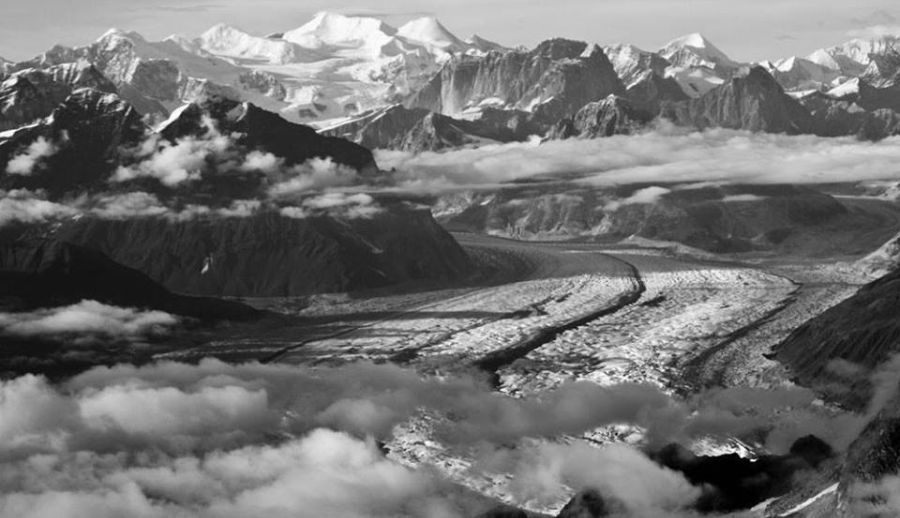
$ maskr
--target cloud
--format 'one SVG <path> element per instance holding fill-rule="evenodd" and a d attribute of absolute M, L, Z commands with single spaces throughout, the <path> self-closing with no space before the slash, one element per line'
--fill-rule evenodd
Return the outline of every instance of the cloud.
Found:
<path fill-rule="evenodd" d="M 589 488 L 600 491 L 605 498 L 623 504 L 630 516 L 661 516 L 673 517 L 693 504 L 701 494 L 701 489 L 691 485 L 682 474 L 660 466 L 633 448 L 622 444 L 611 444 L 599 448 L 583 443 L 564 444 L 554 443 L 540 443 L 514 449 L 497 450 L 482 459 L 478 467 L 495 472 L 513 473 L 510 490 L 522 501 L 532 505 L 545 506 L 559 499 L 562 488 L 567 487 L 577 491 Z"/>
<path fill-rule="evenodd" d="M 29 145 L 25 151 L 14 156 L 7 164 L 6 172 L 10 174 L 27 176 L 31 174 L 40 163 L 47 158 L 55 154 L 58 150 L 57 145 L 41 136 Z"/>
<path fill-rule="evenodd" d="M 330 158 L 313 158 L 299 165 L 285 169 L 279 164 L 268 171 L 270 175 L 268 193 L 272 198 L 288 198 L 306 194 L 312 191 L 320 191 L 324 189 L 350 186 L 358 182 L 358 173 L 354 168 L 335 163 Z M 271 165 L 272 160 L 264 156 L 257 156 L 251 160 L 260 166 Z"/>
<path fill-rule="evenodd" d="M 155 195 L 141 191 L 136 191 L 125 193 L 100 196 L 96 201 L 97 203 L 91 212 L 105 219 L 123 219 L 136 217 L 159 216 L 168 213 L 169 209 L 164 206 Z"/>
<path fill-rule="evenodd" d="M 162 139 L 157 135 L 152 135 L 142 144 L 137 152 L 138 162 L 128 166 L 120 165 L 111 179 L 114 182 L 124 182 L 143 177 L 157 178 L 164 186 L 171 187 L 187 182 L 200 180 L 202 172 L 209 167 L 214 167 L 216 162 L 225 161 L 229 158 L 223 155 L 232 150 L 232 140 L 219 132 L 214 121 L 206 117 L 202 122 L 205 132 L 201 137 L 190 136 L 179 139 L 173 144 Z"/>
<path fill-rule="evenodd" d="M 281 208 L 280 213 L 284 216 L 297 219 L 301 219 L 312 216 L 326 214 L 351 219 L 369 219 L 385 210 L 370 195 L 362 193 L 350 194 L 339 192 L 329 192 L 322 194 L 304 198 L 299 206 L 288 206 Z"/>
<path fill-rule="evenodd" d="M 624 205 L 641 204 L 652 204 L 657 202 L 666 194 L 671 193 L 670 189 L 657 186 L 650 186 L 636 191 L 630 196 L 621 200 L 611 202 L 605 206 L 606 210 L 615 210 Z"/>
<path fill-rule="evenodd" d="M 392 366 L 356 365 L 334 369 L 306 369 L 283 365 L 228 365 L 211 359 L 196 365 L 161 363 L 144 367 L 124 366 L 95 368 L 57 387 L 34 375 L 0 382 L 0 459 L 4 464 L 4 476 L 0 476 L 0 516 L 39 516 L 65 509 L 67 514 L 162 516 L 458 516 L 465 506 L 447 495 L 446 483 L 426 470 L 414 471 L 386 459 L 370 437 L 389 438 L 395 425 L 428 408 L 454 415 L 442 435 L 448 440 L 467 443 L 516 438 L 522 434 L 574 430 L 593 422 L 635 418 L 644 404 L 667 404 L 665 396 L 650 387 L 603 388 L 584 383 L 550 395 L 547 401 L 518 402 L 468 379 L 440 380 L 422 379 L 415 373 Z M 602 485 L 632 505 L 680 505 L 697 492 L 678 475 L 656 467 L 638 452 L 615 447 L 592 456 L 591 450 L 561 450 L 547 445 L 516 459 L 516 467 L 536 467 L 531 479 L 522 479 L 535 486 L 552 475 L 571 484 L 594 484 L 620 469 L 628 469 L 630 478 Z M 649 485 L 657 486 L 649 503 L 641 502 Z M 625 493 L 630 481 L 645 481 Z M 563 458 L 559 465 L 546 466 L 555 457 Z"/>
<path fill-rule="evenodd" d="M 717 129 L 694 133 L 664 125 L 654 131 L 632 136 L 615 136 L 603 139 L 552 141 L 537 145 L 530 143 L 514 143 L 438 153 L 427 152 L 417 155 L 393 151 L 379 151 L 376 158 L 385 169 L 397 168 L 398 190 L 434 194 L 470 189 L 490 189 L 507 182 L 529 179 L 568 181 L 598 187 L 644 183 L 668 187 L 672 184 L 703 182 L 741 184 L 774 184 L 785 183 L 806 184 L 893 179 L 900 177 L 900 136 L 878 142 L 865 142 L 852 138 L 826 138 L 811 136 L 790 136 Z"/>
<path fill-rule="evenodd" d="M 361 364 L 315 369 L 285 365 L 227 364 L 208 358 L 195 365 L 164 362 L 143 366 L 96 367 L 57 386 L 40 377 L 26 376 L 0 382 L 0 461 L 5 465 L 0 479 L 0 516 L 37 516 L 65 509 L 67 513 L 112 516 L 471 516 L 441 478 L 426 469 L 411 470 L 384 458 L 374 439 L 390 441 L 400 425 L 429 414 L 430 437 L 460 451 L 481 452 L 483 460 L 472 465 L 473 473 L 513 473 L 510 490 L 518 503 L 564 499 L 571 489 L 595 488 L 640 516 L 671 516 L 690 506 L 701 492 L 679 474 L 658 466 L 637 450 L 625 445 L 602 447 L 556 441 L 607 424 L 631 424 L 663 440 L 768 428 L 784 415 L 812 404 L 810 392 L 788 388 L 780 391 L 719 390 L 690 401 L 677 401 L 651 386 L 629 384 L 603 387 L 590 383 L 567 383 L 536 398 L 512 399 L 471 378 L 425 378 L 397 366 Z"/>
<path fill-rule="evenodd" d="M 42 193 L 30 191 L 25 189 L 16 189 L 8 191 L 0 191 L 0 228 L 12 222 L 37 223 L 74 216 L 81 212 L 76 208 L 47 200 Z"/>
<path fill-rule="evenodd" d="M 757 195 L 751 194 L 739 194 L 735 195 L 727 195 L 721 200 L 724 202 L 748 202 L 759 201 L 765 199 L 765 197 Z"/>
<path fill-rule="evenodd" d="M 884 37 L 895 37 L 900 36 L 900 25 L 892 23 L 888 24 L 879 24 L 866 26 L 862 28 L 849 31 L 848 35 L 854 38 L 865 39 L 876 39 Z"/>
<path fill-rule="evenodd" d="M 49 309 L 42 309 L 31 312 L 0 313 L 0 333 L 8 335 L 27 337 L 49 337 L 63 335 L 78 335 L 82 337 L 98 336 L 103 337 L 136 339 L 145 336 L 163 333 L 179 323 L 179 318 L 162 311 L 144 311 L 107 305 L 91 300 L 85 300 L 76 304 Z"/>

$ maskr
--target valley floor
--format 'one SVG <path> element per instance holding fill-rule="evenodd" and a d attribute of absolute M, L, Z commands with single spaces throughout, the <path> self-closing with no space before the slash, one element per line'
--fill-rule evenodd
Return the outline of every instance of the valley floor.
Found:
<path fill-rule="evenodd" d="M 333 365 L 361 360 L 404 364 L 428 373 L 484 375 L 499 391 L 515 396 L 539 394 L 569 380 L 588 380 L 605 385 L 627 382 L 652 383 L 672 393 L 687 395 L 707 387 L 730 386 L 773 387 L 791 384 L 778 364 L 764 357 L 770 348 L 803 322 L 851 295 L 865 279 L 832 265 L 739 263 L 667 253 L 665 249 L 587 244 L 522 242 L 465 234 L 455 236 L 493 275 L 481 276 L 477 286 L 362 298 L 320 296 L 302 301 L 270 300 L 255 302 L 301 318 L 299 322 L 237 331 L 226 340 L 215 340 L 193 349 L 163 355 L 171 360 L 215 356 L 233 361 L 254 359 L 308 365 Z M 408 425 L 389 447 L 397 460 L 413 465 L 428 464 L 436 467 L 452 479 L 488 495 L 508 500 L 507 474 L 473 480 L 466 469 L 473 459 L 470 452 L 449 451 L 429 437 L 429 420 L 439 417 L 424 416 Z M 612 428 L 569 439 L 599 442 L 626 440 L 633 431 Z M 532 511 L 555 512 L 568 496 L 562 493 L 558 501 L 526 504 Z"/>

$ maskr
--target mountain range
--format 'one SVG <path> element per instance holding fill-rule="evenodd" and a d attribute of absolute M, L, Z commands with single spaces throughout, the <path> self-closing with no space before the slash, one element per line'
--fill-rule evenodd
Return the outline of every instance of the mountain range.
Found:
<path fill-rule="evenodd" d="M 32 59 L 17 63 L 5 62 L 0 70 L 5 79 L 0 90 L 0 127 L 14 127 L 47 115 L 67 90 L 80 85 L 115 91 L 142 114 L 158 122 L 185 103 L 213 94 L 252 103 L 294 122 L 302 122 L 357 141 L 417 151 L 543 136 L 562 123 L 569 128 L 553 136 L 595 136 L 634 130 L 661 115 L 694 127 L 719 126 L 764 131 L 881 138 L 897 132 L 897 78 L 900 62 L 896 36 L 855 40 L 815 51 L 805 57 L 794 56 L 747 64 L 734 60 L 699 33 L 677 38 L 653 52 L 625 44 L 601 46 L 562 39 L 547 40 L 533 49 L 508 48 L 478 36 L 460 39 L 433 17 L 417 18 L 396 29 L 376 18 L 322 12 L 299 28 L 258 37 L 228 25 L 217 25 L 197 37 L 172 36 L 154 43 L 138 34 L 112 29 L 91 44 L 72 48 L 57 45 Z M 624 111 L 631 115 L 628 123 L 598 131 L 587 119 L 606 121 Z M 751 120 L 739 112 L 751 109 L 760 112 Z"/>

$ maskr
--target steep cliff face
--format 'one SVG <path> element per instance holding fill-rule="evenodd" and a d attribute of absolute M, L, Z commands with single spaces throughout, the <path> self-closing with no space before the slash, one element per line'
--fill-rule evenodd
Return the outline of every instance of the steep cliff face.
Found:
<path fill-rule="evenodd" d="M 663 108 L 662 115 L 681 125 L 700 128 L 717 127 L 763 132 L 797 134 L 812 132 L 814 128 L 809 113 L 796 101 L 785 93 L 781 87 L 770 74 L 760 67 L 752 67 L 744 74 L 739 74 L 726 83 L 697 98 L 686 102 L 669 104 Z"/>
<path fill-rule="evenodd" d="M 631 134 L 639 131 L 656 117 L 653 113 L 636 108 L 632 103 L 622 97 L 611 96 L 601 101 L 591 102 L 584 106 L 571 118 L 561 120 L 548 133 L 547 137 L 551 139 L 562 139 L 576 137 L 596 138 L 622 134 Z"/>
<path fill-rule="evenodd" d="M 272 213 L 243 217 L 174 221 L 163 218 L 142 218 L 126 220 L 107 220 L 84 218 L 64 224 L 53 234 L 59 239 L 103 252 L 118 262 L 140 271 L 174 292 L 208 295 L 253 296 L 287 296 L 313 293 L 354 291 L 412 282 L 460 279 L 467 275 L 471 266 L 468 257 L 451 236 L 438 226 L 427 211 L 407 209 L 398 204 L 370 218 L 341 219 L 325 216 L 296 219 Z"/>
<path fill-rule="evenodd" d="M 544 41 L 531 51 L 492 52 L 482 57 L 462 56 L 450 60 L 424 88 L 405 102 L 406 107 L 421 108 L 447 115 L 452 115 L 478 105 L 497 105 L 529 111 L 540 111 L 544 116 L 553 117 L 571 115 L 587 102 L 603 98 L 610 94 L 621 94 L 625 89 L 608 59 L 599 47 L 588 49 L 586 43 L 560 39 Z"/>
<path fill-rule="evenodd" d="M 26 69 L 12 74 L 0 83 L 0 130 L 15 128 L 25 125 L 47 116 L 77 88 L 91 88 L 106 93 L 116 93 L 116 87 L 97 68 L 86 62 L 80 62 L 53 66 L 45 69 Z"/>

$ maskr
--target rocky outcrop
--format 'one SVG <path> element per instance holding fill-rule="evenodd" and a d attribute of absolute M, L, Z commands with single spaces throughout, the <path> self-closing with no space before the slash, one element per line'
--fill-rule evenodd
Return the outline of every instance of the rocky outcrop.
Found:
<path fill-rule="evenodd" d="M 406 107 L 422 108 L 449 116 L 482 104 L 498 104 L 511 108 L 532 111 L 551 118 L 571 115 L 586 103 L 614 94 L 624 94 L 624 86 L 603 51 L 598 46 L 588 50 L 586 43 L 560 39 L 544 41 L 531 51 L 491 52 L 482 57 L 462 56 L 451 59 L 426 86 L 405 102 Z"/>
<path fill-rule="evenodd" d="M 449 234 L 436 224 L 427 210 L 415 210 L 396 204 L 369 218 L 340 218 L 317 216 L 297 219 L 271 213 L 229 218 L 197 218 L 186 221 L 174 221 L 164 218 L 142 218 L 122 220 L 81 219 L 64 223 L 53 234 L 60 239 L 100 251 L 121 263 L 144 273 L 171 290 L 183 293 L 222 296 L 292 296 L 312 293 L 356 291 L 406 283 L 460 279 L 469 274 L 471 265 L 466 254 Z"/>
<path fill-rule="evenodd" d="M 739 74 L 726 83 L 697 98 L 686 102 L 669 104 L 663 108 L 662 115 L 680 125 L 695 127 L 699 129 L 714 127 L 762 132 L 795 134 L 812 133 L 814 128 L 810 114 L 796 101 L 785 93 L 781 87 L 770 74 L 760 67 L 752 67 L 744 74 Z"/>
<path fill-rule="evenodd" d="M 642 129 L 656 117 L 653 113 L 636 108 L 630 102 L 623 98 L 615 96 L 611 96 L 604 100 L 590 103 L 581 108 L 572 118 L 560 120 L 548 133 L 547 138 L 552 139 L 562 139 L 574 137 L 580 137 L 593 138 L 624 134 L 632 134 Z"/>

